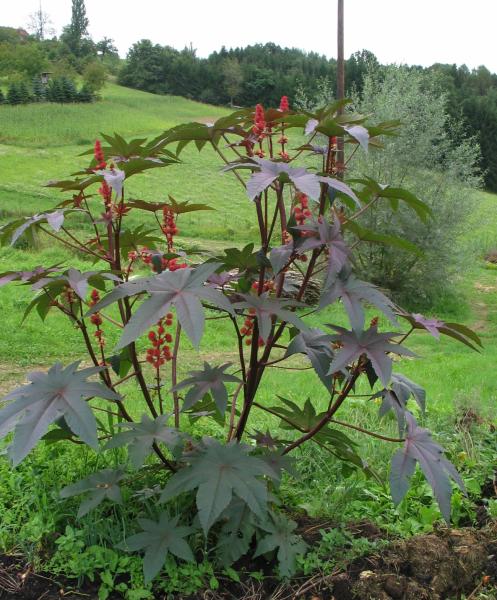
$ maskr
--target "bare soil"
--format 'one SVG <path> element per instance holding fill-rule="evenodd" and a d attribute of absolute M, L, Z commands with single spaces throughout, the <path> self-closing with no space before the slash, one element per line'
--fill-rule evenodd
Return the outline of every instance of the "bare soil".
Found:
<path fill-rule="evenodd" d="M 469 594 L 482 585 L 482 581 L 489 585 L 497 583 L 497 523 L 492 523 L 480 529 L 470 528 L 455 529 L 443 528 L 432 533 L 416 536 L 406 540 L 392 542 L 379 553 L 357 559 L 350 563 L 346 570 L 325 575 L 318 574 L 311 578 L 297 578 L 283 585 L 273 577 L 267 577 L 261 582 L 246 579 L 239 584 L 225 580 L 217 593 L 207 590 L 188 600 L 380 600 L 456 600 L 464 593 Z M 20 556 L 2 556 L 0 560 L 0 599 L 41 600 L 79 599 L 96 600 L 98 586 L 89 582 L 77 590 L 67 581 L 54 579 L 46 574 L 33 572 Z M 372 539 L 385 538 L 383 532 L 370 522 L 350 524 L 350 529 L 355 535 Z M 329 526 L 327 522 L 309 520 L 301 524 L 301 531 L 308 542 L 317 542 L 319 529 Z M 122 597 L 114 594 L 111 599 Z M 178 600 L 187 600 L 178 595 Z"/>

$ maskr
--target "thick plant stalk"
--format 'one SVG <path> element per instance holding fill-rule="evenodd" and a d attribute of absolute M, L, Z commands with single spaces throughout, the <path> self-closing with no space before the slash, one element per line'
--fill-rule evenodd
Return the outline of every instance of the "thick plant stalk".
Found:
<path fill-rule="evenodd" d="M 171 377 L 172 387 L 175 387 L 177 384 L 177 371 L 179 348 L 181 336 L 181 326 L 178 321 L 176 329 L 175 340 L 172 358 L 171 373 Z M 175 428 L 179 428 L 180 422 L 180 417 L 179 396 L 177 391 L 173 391 L 173 407 Z"/>

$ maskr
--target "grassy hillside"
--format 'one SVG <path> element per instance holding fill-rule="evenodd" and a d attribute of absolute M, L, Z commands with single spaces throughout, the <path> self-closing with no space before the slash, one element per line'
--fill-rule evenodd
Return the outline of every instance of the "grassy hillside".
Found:
<path fill-rule="evenodd" d="M 0 221 L 14 214 L 32 214 L 48 208 L 67 196 L 42 186 L 48 179 L 61 178 L 87 164 L 87 157 L 78 157 L 101 133 L 117 131 L 127 136 L 154 136 L 167 127 L 189 120 L 214 119 L 227 112 L 222 109 L 176 97 L 158 96 L 109 84 L 103 90 L 103 101 L 89 105 L 32 105 L 16 107 L 0 106 Z M 220 161 L 208 147 L 201 154 L 192 148 L 182 154 L 183 163 L 147 173 L 131 180 L 127 190 L 128 197 L 160 200 L 171 194 L 179 200 L 205 202 L 218 210 L 181 216 L 179 242 L 188 247 L 208 248 L 239 244 L 255 238 L 256 231 L 251 214 L 253 207 L 232 176 L 219 173 Z M 492 246 L 497 228 L 496 196 L 476 191 L 479 210 L 475 213 L 464 242 L 466 251 L 473 259 L 471 272 L 460 274 L 461 301 L 442 303 L 437 312 L 448 320 L 458 318 L 477 326 L 488 345 L 487 353 L 497 353 L 497 344 L 493 340 L 497 327 L 497 290 L 493 283 L 497 273 L 484 268 L 482 256 Z M 436 398 L 447 407 L 456 395 L 478 396 L 486 403 L 493 400 L 497 382 L 486 378 L 484 385 L 478 373 L 480 357 L 460 346 L 449 343 L 440 344 L 425 336 L 419 336 L 420 355 L 434 355 L 434 361 L 405 362 L 406 372 L 431 388 Z M 11 325 L 11 335 L 0 338 L 0 361 L 9 359 L 12 345 L 19 349 L 17 356 L 19 363 L 28 364 L 34 360 L 45 364 L 58 355 L 78 355 L 77 334 L 50 321 L 50 349 L 43 345 L 47 339 L 35 340 L 40 323 L 34 318 L 22 330 L 16 327 L 30 296 L 28 289 L 10 287 L 0 291 L 0 304 Z M 48 239 L 41 239 L 38 248 L 28 251 L 5 249 L 0 251 L 0 257 L 5 269 L 27 267 L 41 263 L 54 263 L 62 256 L 73 259 L 62 250 L 54 248 Z M 224 338 L 216 336 L 216 351 L 222 352 Z M 130 218 L 143 218 L 142 214 Z"/>
<path fill-rule="evenodd" d="M 152 137 L 177 124 L 197 120 L 214 120 L 228 112 L 223 109 L 171 96 L 158 96 L 109 84 L 104 88 L 101 102 L 88 105 L 58 105 L 48 104 L 0 107 L 0 208 L 4 215 L 31 214 L 45 210 L 64 198 L 60 193 L 43 187 L 48 180 L 62 178 L 87 165 L 88 158 L 77 156 L 92 145 L 101 132 L 108 133 L 118 132 L 126 137 Z M 166 198 L 169 193 L 177 199 L 208 203 L 219 211 L 206 214 L 199 224 L 197 217 L 184 216 L 180 224 L 183 236 L 196 239 L 231 239 L 246 240 L 251 236 L 250 204 L 232 176 L 219 173 L 220 161 L 208 148 L 200 154 L 192 148 L 182 154 L 183 164 L 169 167 L 134 178 L 127 190 L 129 197 L 157 200 Z"/>
<path fill-rule="evenodd" d="M 154 136 L 172 125 L 189 120 L 215 119 L 226 111 L 179 98 L 156 96 L 108 84 L 104 91 L 102 102 L 91 105 L 0 107 L 0 221 L 14 214 L 32 214 L 51 207 L 55 201 L 71 197 L 42 187 L 47 180 L 64 177 L 87 164 L 87 158 L 77 156 L 91 145 L 100 132 L 118 132 L 126 136 Z M 497 392 L 497 373 L 485 367 L 497 361 L 497 272 L 485 266 L 482 256 L 494 243 L 497 226 L 496 196 L 475 191 L 479 202 L 463 243 L 473 266 L 459 277 L 461 294 L 455 303 L 453 298 L 437 307 L 438 316 L 447 320 L 461 319 L 478 331 L 485 344 L 484 353 L 478 354 L 448 339 L 438 342 L 428 335 L 418 334 L 412 336 L 410 347 L 420 355 L 421 360 L 402 359 L 395 368 L 426 388 L 428 408 L 427 425 L 439 430 L 437 423 L 443 420 L 445 425 L 438 438 L 444 443 L 454 438 L 454 409 L 458 405 L 476 407 L 479 414 L 488 414 L 492 420 Z M 256 237 L 252 216 L 253 206 L 232 176 L 219 173 L 221 163 L 212 151 L 206 148 L 201 154 L 189 148 L 182 155 L 183 163 L 133 178 L 127 188 L 128 197 L 161 200 L 172 194 L 176 199 L 207 203 L 219 210 L 181 216 L 179 244 L 204 248 L 237 245 Z M 60 358 L 65 362 L 82 356 L 82 347 L 79 334 L 70 324 L 50 316 L 44 326 L 35 314 L 20 328 L 21 317 L 32 296 L 29 288 L 12 285 L 0 289 L 0 393 L 23 381 L 26 370 L 38 366 L 44 368 Z M 289 496 L 296 494 L 295 503 L 307 503 L 313 510 L 336 515 L 337 501 L 343 502 L 343 490 L 334 495 L 322 493 L 325 487 L 343 481 L 339 473 L 333 481 L 334 464 L 317 456 L 310 459 L 309 473 L 299 490 L 286 490 Z M 275 393 L 286 389 L 288 397 L 299 402 L 310 395 L 317 408 L 325 409 L 329 400 L 310 372 L 291 372 L 273 369 L 261 389 L 259 402 L 273 404 Z M 1 270 L 29 268 L 39 264 L 53 264 L 61 261 L 88 271 L 92 264 L 75 261 L 74 255 L 53 245 L 48 238 L 41 238 L 36 248 L 0 248 Z M 211 321 L 201 347 L 201 355 L 188 348 L 187 368 L 193 368 L 203 357 L 216 364 L 233 359 L 237 352 L 224 321 Z M 353 400 L 347 408 L 352 422 L 376 430 L 383 430 L 384 424 L 378 422 L 376 405 Z M 366 456 L 383 474 L 391 449 L 379 441 L 360 439 Z M 335 307 L 325 315 L 319 315 L 319 322 L 341 322 L 344 318 L 340 307 Z M 253 426 L 263 430 L 277 424 L 264 416 Z M 378 514 L 378 520 L 395 519 L 399 514 L 387 500 L 388 517 Z M 126 386 L 127 401 L 133 408 L 137 393 L 133 386 Z M 377 505 L 365 496 L 358 512 L 363 515 L 363 506 Z M 394 421 L 387 426 L 395 436 Z M 109 347 L 113 337 L 109 332 Z M 350 489 L 352 495 L 361 493 Z"/>
<path fill-rule="evenodd" d="M 217 118 L 226 112 L 220 108 L 187 100 L 177 96 L 160 96 L 123 87 L 108 82 L 102 92 L 102 100 L 96 103 L 86 104 L 32 104 L 16 106 L 0 105 L 0 143 L 32 148 L 61 147 L 71 145 L 84 145 L 91 144 L 100 131 L 107 132 L 119 131 L 123 136 L 136 135 L 153 135 L 176 124 L 192 120 Z"/>

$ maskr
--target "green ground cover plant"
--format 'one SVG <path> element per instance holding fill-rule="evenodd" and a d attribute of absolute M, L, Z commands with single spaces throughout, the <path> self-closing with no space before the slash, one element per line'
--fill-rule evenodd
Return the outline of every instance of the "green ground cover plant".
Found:
<path fill-rule="evenodd" d="M 395 368 L 392 357 L 415 356 L 403 343 L 415 332 L 449 337 L 474 350 L 482 346 L 479 337 L 468 327 L 403 311 L 380 290 L 353 275 L 353 248 L 365 240 L 391 244 L 416 253 L 417 249 L 400 238 L 381 236 L 357 223 L 360 216 L 378 203 L 387 203 L 394 211 L 402 201 L 418 219 L 429 219 L 429 208 L 411 192 L 361 178 L 345 184 L 338 140 L 374 151 L 383 135 L 391 135 L 397 124 L 368 125 L 364 116 L 343 110 L 345 103 L 333 103 L 312 113 L 291 111 L 285 97 L 278 109 L 257 108 L 238 111 L 209 124 L 196 122 L 173 127 L 150 141 L 105 134 L 89 152 L 91 164 L 68 179 L 50 182 L 49 187 L 62 190 L 64 199 L 55 209 L 16 219 L 1 228 L 3 242 L 22 245 L 25 236 L 51 238 L 67 247 L 68 264 L 53 263 L 31 269 L 5 271 L 1 283 L 19 282 L 37 293 L 24 312 L 36 311 L 42 319 L 65 316 L 73 333 L 83 337 L 87 363 L 65 361 L 29 375 L 29 384 L 10 392 L 0 413 L 1 434 L 12 436 L 7 452 L 14 465 L 22 462 L 41 438 L 53 448 L 71 443 L 90 457 L 89 447 L 98 453 L 94 470 L 61 490 L 62 498 L 81 497 L 77 517 L 84 518 L 101 503 L 136 513 L 135 534 L 126 533 L 118 548 L 144 552 L 144 580 L 147 585 L 171 559 L 192 563 L 202 547 L 213 565 L 228 567 L 246 553 L 276 559 L 281 577 L 291 576 L 306 548 L 292 520 L 281 507 L 281 480 L 306 467 L 305 460 L 294 460 L 305 444 L 332 457 L 343 477 L 358 472 L 372 479 L 378 476 L 343 429 L 398 445 L 390 471 L 390 487 L 396 505 L 404 498 L 418 462 L 432 488 L 445 520 L 451 516 L 451 478 L 464 490 L 460 475 L 407 406 L 416 401 L 418 419 L 425 410 L 425 391 Z M 179 249 L 175 240 L 184 215 L 194 213 L 199 223 L 209 205 L 168 195 L 153 199 L 131 196 L 129 179 L 145 171 L 176 168 L 187 145 L 205 153 L 211 149 L 239 183 L 255 222 L 252 244 L 212 251 L 208 259 Z M 341 405 L 361 406 L 379 400 L 380 416 L 394 412 L 398 431 L 379 433 L 349 420 Z M 286 360 L 289 370 L 302 370 L 295 357 L 302 354 L 310 361 L 300 384 L 322 385 L 319 401 L 295 394 L 282 375 L 277 393 L 271 372 Z M 201 346 L 204 330 L 213 328 L 231 350 L 230 360 L 219 363 L 209 356 L 210 346 Z M 306 291 L 314 279 L 322 290 L 316 306 L 305 305 Z M 304 130 L 306 141 L 295 150 L 288 146 L 293 129 Z M 194 370 L 189 359 L 200 346 L 203 360 Z M 279 423 L 273 431 L 260 426 L 268 415 Z M 112 463 L 96 468 L 101 456 L 112 456 Z M 144 506 L 137 509 L 130 497 L 142 497 Z M 148 486 L 139 487 L 142 473 Z"/>

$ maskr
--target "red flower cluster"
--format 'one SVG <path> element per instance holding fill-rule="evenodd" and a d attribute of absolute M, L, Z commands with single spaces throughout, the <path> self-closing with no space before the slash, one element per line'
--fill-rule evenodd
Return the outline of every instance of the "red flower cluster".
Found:
<path fill-rule="evenodd" d="M 98 343 L 102 349 L 105 344 L 104 333 L 101 327 L 103 320 L 101 315 L 98 311 L 90 316 L 90 320 L 92 324 L 96 326 L 96 330 L 94 335 L 97 339 Z M 99 302 L 100 296 L 98 290 L 93 289 L 90 296 L 89 306 L 93 306 Z"/>
<path fill-rule="evenodd" d="M 288 98 L 286 95 L 281 97 L 279 110 L 283 112 L 287 112 L 289 109 L 289 103 Z"/>
<path fill-rule="evenodd" d="M 253 133 L 259 136 L 259 140 L 262 140 L 264 136 L 264 132 L 266 128 L 266 124 L 264 110 L 263 106 L 261 104 L 257 104 L 255 108 L 254 125 L 252 129 Z"/>
<path fill-rule="evenodd" d="M 303 225 L 307 218 L 311 217 L 312 213 L 309 209 L 309 203 L 308 198 L 304 193 L 297 192 L 296 197 L 298 204 L 294 207 L 293 212 L 298 225 Z"/>
<path fill-rule="evenodd" d="M 103 180 L 100 187 L 98 191 L 102 198 L 103 198 L 106 209 L 109 209 L 111 204 L 112 194 L 112 189 L 110 188 L 105 180 Z"/>
<path fill-rule="evenodd" d="M 170 327 L 173 322 L 173 313 L 167 313 L 166 317 L 158 322 L 157 327 L 157 333 L 153 329 L 149 332 L 148 337 L 153 347 L 147 349 L 146 361 L 150 363 L 157 371 L 166 361 L 170 361 L 172 358 L 171 350 L 169 345 L 173 340 L 171 333 L 166 333 L 164 325 Z"/>
<path fill-rule="evenodd" d="M 94 156 L 97 164 L 94 170 L 96 171 L 101 170 L 106 168 L 106 164 L 103 152 L 100 141 L 98 139 L 95 141 L 94 152 Z"/>
<path fill-rule="evenodd" d="M 179 230 L 176 225 L 175 220 L 175 215 L 173 211 L 166 206 L 163 209 L 163 221 L 162 230 L 166 237 L 168 249 L 169 253 L 173 251 L 174 236 L 179 234 Z"/>

